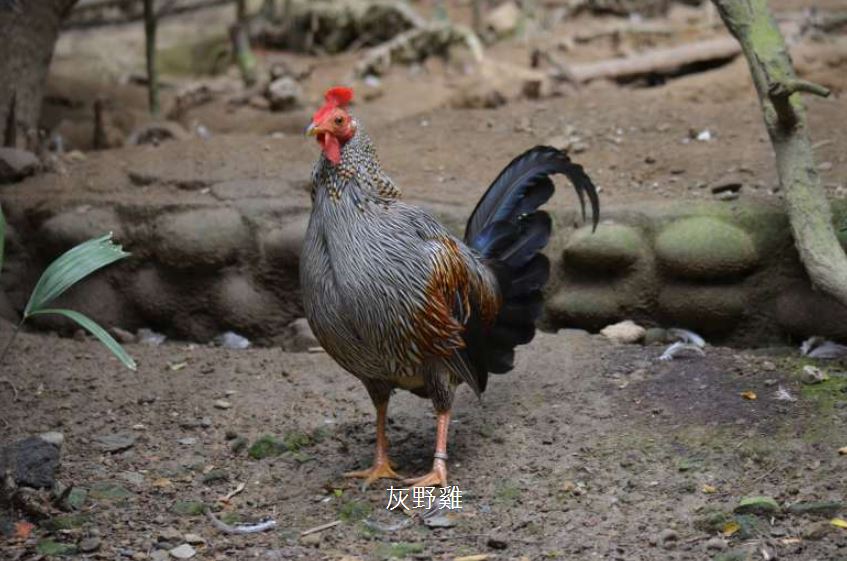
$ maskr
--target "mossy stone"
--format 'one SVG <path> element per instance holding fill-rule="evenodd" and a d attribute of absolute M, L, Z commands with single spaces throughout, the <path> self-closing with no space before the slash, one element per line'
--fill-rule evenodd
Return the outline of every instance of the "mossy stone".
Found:
<path fill-rule="evenodd" d="M 597 230 L 593 232 L 590 227 L 583 227 L 574 232 L 563 251 L 562 257 L 565 267 L 604 273 L 623 274 L 643 255 L 647 252 L 647 244 L 640 232 L 633 227 L 621 224 L 613 224 L 605 223 L 598 226 Z"/>
<path fill-rule="evenodd" d="M 687 286 L 667 286 L 660 295 L 658 302 L 660 312 L 668 324 L 711 333 L 729 333 L 743 317 L 747 298 L 745 290 L 736 286 Z"/>
<path fill-rule="evenodd" d="M 781 510 L 779 505 L 773 498 L 765 496 L 744 497 L 735 508 L 734 511 L 737 514 L 758 514 L 769 515 L 778 514 Z"/>
<path fill-rule="evenodd" d="M 579 327 L 589 329 L 599 329 L 620 319 L 621 311 L 621 304 L 615 288 L 611 286 L 593 287 L 583 287 L 565 286 L 548 300 L 547 309 L 557 327 Z"/>
<path fill-rule="evenodd" d="M 842 503 L 837 501 L 802 501 L 790 505 L 787 509 L 789 513 L 800 515 L 823 516 L 827 517 L 834 516 L 840 512 L 844 507 Z"/>
<path fill-rule="evenodd" d="M 742 229 L 718 219 L 704 216 L 681 219 L 667 226 L 658 236 L 655 243 L 655 251 L 661 265 L 670 274 L 682 279 L 705 280 L 738 278 L 750 272 L 758 265 L 759 259 L 754 243 L 750 235 Z"/>

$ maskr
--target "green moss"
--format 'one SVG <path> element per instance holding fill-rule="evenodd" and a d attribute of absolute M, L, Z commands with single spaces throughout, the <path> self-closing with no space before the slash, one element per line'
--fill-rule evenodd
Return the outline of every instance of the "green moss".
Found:
<path fill-rule="evenodd" d="M 764 496 L 743 497 L 734 510 L 737 514 L 752 514 L 773 515 L 781 512 L 781 507 L 773 498 Z"/>
<path fill-rule="evenodd" d="M 271 435 L 263 435 L 256 440 L 248 449 L 248 455 L 252 458 L 257 460 L 280 455 L 288 450 L 284 442 Z"/>
<path fill-rule="evenodd" d="M 56 516 L 49 519 L 43 524 L 44 528 L 51 532 L 57 532 L 59 531 L 82 527 L 91 520 L 90 516 L 83 514 L 69 514 Z"/>
<path fill-rule="evenodd" d="M 178 514 L 184 516 L 198 516 L 203 514 L 205 510 L 205 506 L 203 502 L 199 501 L 177 501 L 173 507 L 173 511 Z"/>
<path fill-rule="evenodd" d="M 707 216 L 697 216 L 679 220 L 666 227 L 657 238 L 655 244 L 656 255 L 665 268 L 678 277 L 699 280 L 734 278 L 750 272 L 758 263 L 758 254 L 751 238 L 744 230 L 724 221 Z"/>
<path fill-rule="evenodd" d="M 354 522 L 366 518 L 372 511 L 372 506 L 368 503 L 357 501 L 348 501 L 341 506 L 338 513 L 340 519 L 346 522 Z"/>
<path fill-rule="evenodd" d="M 601 224 L 593 233 L 590 227 L 582 227 L 572 235 L 565 248 L 563 254 L 564 266 L 569 267 L 573 266 L 580 269 L 619 274 L 623 273 L 647 251 L 646 244 L 640 232 L 633 227 L 621 224 Z"/>
<path fill-rule="evenodd" d="M 39 541 L 36 548 L 38 553 L 45 556 L 54 556 L 73 555 L 77 553 L 77 549 L 75 545 L 59 543 L 53 540 L 48 539 Z"/>
<path fill-rule="evenodd" d="M 515 506 L 522 494 L 522 491 L 515 485 L 507 481 L 499 483 L 494 493 L 495 502 L 505 506 Z"/>
<path fill-rule="evenodd" d="M 127 499 L 134 494 L 118 483 L 111 481 L 101 481 L 92 485 L 89 495 L 93 500 L 104 501 L 122 501 Z"/>
<path fill-rule="evenodd" d="M 374 551 L 375 557 L 382 560 L 393 559 L 401 559 L 414 554 L 424 553 L 424 545 L 420 543 L 411 543 L 401 542 L 392 544 L 388 543 L 379 544 Z"/>

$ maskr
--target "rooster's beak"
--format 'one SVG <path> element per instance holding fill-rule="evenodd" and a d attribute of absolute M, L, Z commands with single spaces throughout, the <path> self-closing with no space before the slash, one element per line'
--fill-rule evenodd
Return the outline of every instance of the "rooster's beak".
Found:
<path fill-rule="evenodd" d="M 305 131 L 305 135 L 308 136 L 316 136 L 321 132 L 319 128 L 315 123 L 311 123 L 307 128 Z"/>

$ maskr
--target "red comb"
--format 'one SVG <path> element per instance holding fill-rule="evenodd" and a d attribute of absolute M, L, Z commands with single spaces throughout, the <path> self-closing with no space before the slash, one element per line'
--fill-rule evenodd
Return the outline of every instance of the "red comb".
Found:
<path fill-rule="evenodd" d="M 327 104 L 343 108 L 347 106 L 353 100 L 353 91 L 351 88 L 343 87 L 334 87 L 327 90 L 324 96 Z"/>

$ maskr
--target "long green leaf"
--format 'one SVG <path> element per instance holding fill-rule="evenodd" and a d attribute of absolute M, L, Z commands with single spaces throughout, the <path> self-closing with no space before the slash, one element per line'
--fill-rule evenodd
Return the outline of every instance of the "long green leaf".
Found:
<path fill-rule="evenodd" d="M 4 260 L 5 236 L 6 227 L 6 223 L 4 215 L 2 211 L 2 207 L 0 205 L 0 271 L 1 273 Z"/>
<path fill-rule="evenodd" d="M 30 315 L 40 315 L 55 314 L 64 316 L 74 321 L 84 328 L 101 341 L 107 349 L 113 353 L 127 368 L 134 371 L 137 367 L 136 362 L 114 338 L 98 324 L 86 316 L 76 311 L 65 309 L 43 309 L 32 312 Z"/>
<path fill-rule="evenodd" d="M 71 249 L 51 263 L 41 276 L 32 293 L 24 313 L 24 319 L 37 312 L 80 280 L 97 270 L 129 255 L 121 247 L 111 241 L 112 233 L 84 242 Z"/>

